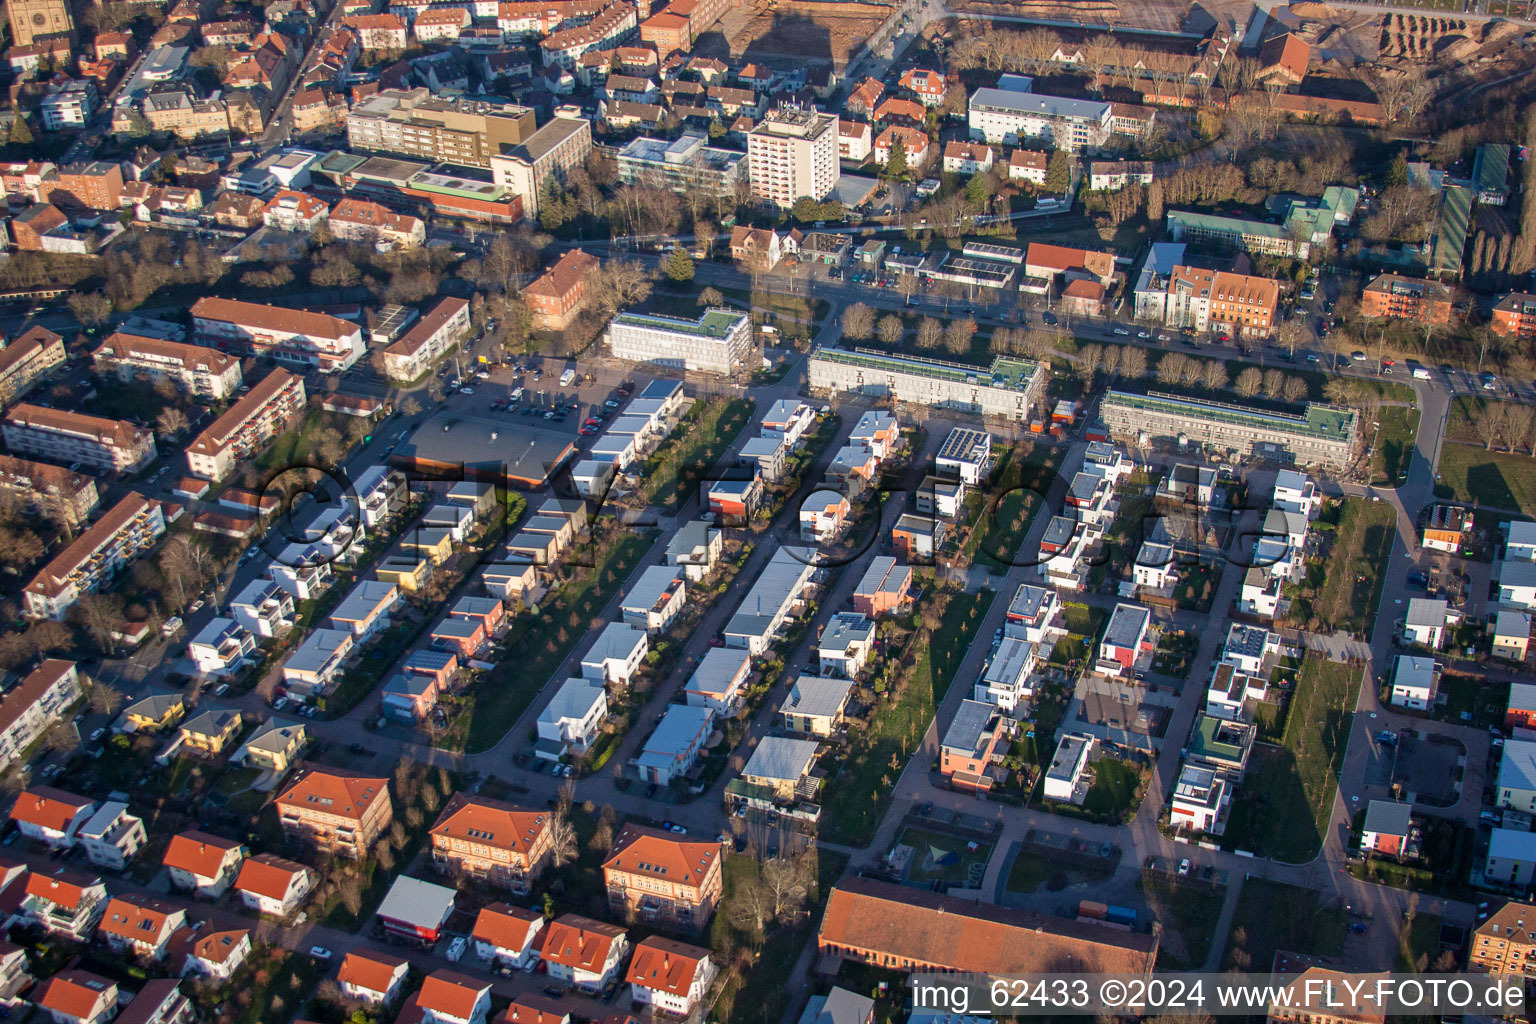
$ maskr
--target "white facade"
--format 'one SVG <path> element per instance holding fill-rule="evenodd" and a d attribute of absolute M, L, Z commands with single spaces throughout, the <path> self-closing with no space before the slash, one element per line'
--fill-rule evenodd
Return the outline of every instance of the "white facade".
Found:
<path fill-rule="evenodd" d="M 754 195 L 781 208 L 789 208 L 801 197 L 823 200 L 834 190 L 840 175 L 838 117 L 813 110 L 783 106 L 769 113 L 748 135 L 748 159 L 749 177 Z"/>
<path fill-rule="evenodd" d="M 187 654 L 201 674 L 217 678 L 229 676 L 241 670 L 252 658 L 256 649 L 256 637 L 235 619 L 220 616 L 212 619 L 203 627 L 189 644 Z"/>
<path fill-rule="evenodd" d="M 615 317 L 605 332 L 605 339 L 613 357 L 638 362 L 647 362 L 682 369 L 729 375 L 741 365 L 751 345 L 751 324 L 746 314 L 726 309 L 709 309 L 695 321 L 650 314 L 625 313 Z"/>
<path fill-rule="evenodd" d="M 608 715 L 609 706 L 605 686 L 599 681 L 577 678 L 568 678 L 540 713 L 536 726 L 538 738 L 577 751 L 585 751 L 599 735 L 601 725 Z"/>

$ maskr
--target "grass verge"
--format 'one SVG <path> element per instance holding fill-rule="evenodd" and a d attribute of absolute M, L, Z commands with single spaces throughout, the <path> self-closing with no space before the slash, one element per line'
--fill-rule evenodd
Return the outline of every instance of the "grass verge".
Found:
<path fill-rule="evenodd" d="M 1316 891 L 1262 879 L 1247 879 L 1243 884 L 1227 945 L 1223 969 L 1264 972 L 1269 971 L 1276 949 L 1300 951 L 1323 956 L 1337 956 L 1341 953 L 1347 925 L 1346 915 L 1341 909 L 1322 908 Z"/>
<path fill-rule="evenodd" d="M 1436 497 L 1456 500 L 1478 506 L 1488 506 L 1528 515 L 1536 514 L 1536 461 L 1527 456 L 1486 450 L 1479 446 L 1447 442 L 1442 447 L 1437 473 Z"/>

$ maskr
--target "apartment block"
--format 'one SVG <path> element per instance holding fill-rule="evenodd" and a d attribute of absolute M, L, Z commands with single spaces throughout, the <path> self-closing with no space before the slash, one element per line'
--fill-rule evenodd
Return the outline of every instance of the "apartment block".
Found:
<path fill-rule="evenodd" d="M 377 203 L 350 197 L 342 200 L 330 211 L 328 223 L 332 236 L 339 240 L 368 244 L 387 243 L 398 248 L 416 248 L 425 241 L 425 227 L 422 220 L 413 216 L 397 213 Z"/>
<path fill-rule="evenodd" d="M 782 208 L 789 208 L 801 197 L 824 200 L 835 188 L 840 176 L 838 119 L 835 115 L 782 104 L 763 118 L 748 134 L 748 174 L 754 196 Z"/>
<path fill-rule="evenodd" d="M 64 363 L 66 356 L 62 337 L 40 326 L 32 326 L 0 350 L 0 404 L 8 403 L 22 397 L 54 368 Z"/>
<path fill-rule="evenodd" d="M 1300 414 L 1282 413 L 1154 393 L 1144 395 L 1110 390 L 1100 404 L 1101 417 L 1116 442 L 1136 443 L 1142 438 L 1182 438 L 1214 452 L 1244 457 L 1262 455 L 1304 466 L 1311 465 L 1336 472 L 1344 470 L 1353 459 L 1359 436 L 1359 416 L 1355 410 L 1310 402 Z"/>
<path fill-rule="evenodd" d="M 58 515 L 74 529 L 82 528 L 100 503 L 100 496 L 94 480 L 82 473 L 72 472 L 61 466 L 3 455 L 0 459 L 0 489 L 17 503 L 17 507 L 31 515 Z"/>
<path fill-rule="evenodd" d="M 870 351 L 818 347 L 811 354 L 808 365 L 808 380 L 813 391 L 849 391 L 873 398 L 888 397 L 903 402 L 1014 420 L 1028 419 L 1044 390 L 1046 374 L 1039 363 L 1010 357 L 997 357 L 989 367 L 932 359 L 893 355 Z"/>
<path fill-rule="evenodd" d="M 560 179 L 573 168 L 580 166 L 592 150 L 591 122 L 582 118 L 555 116 L 516 145 L 504 147 L 498 154 L 493 154 L 489 163 L 495 183 L 522 199 L 524 217 L 537 216 L 541 189 L 549 177 Z"/>
<path fill-rule="evenodd" d="M 1515 292 L 1507 295 L 1492 308 L 1490 329 L 1499 336 L 1524 340 L 1536 337 L 1536 294 Z"/>
<path fill-rule="evenodd" d="M 1468 969 L 1480 973 L 1525 974 L 1536 970 L 1536 906 L 1512 901 L 1506 903 L 1476 928 L 1468 953 Z"/>
<path fill-rule="evenodd" d="M 363 858 L 376 839 L 394 820 L 387 779 L 367 777 L 325 768 L 310 767 L 302 770 L 275 801 L 285 836 L 319 851 L 354 860 Z"/>
<path fill-rule="evenodd" d="M 1261 337 L 1269 334 L 1274 325 L 1279 303 L 1279 282 L 1264 278 L 1187 266 L 1175 266 L 1168 278 L 1163 320 L 1168 326 L 1189 327 L 1200 332 L 1223 329 L 1245 337 Z"/>
<path fill-rule="evenodd" d="M 83 694 L 75 662 L 49 658 L 0 697 L 0 767 L 5 767 L 20 756 L 48 731 Z"/>
<path fill-rule="evenodd" d="M 654 363 L 675 368 L 728 375 L 741 365 L 751 345 L 751 324 L 747 315 L 733 310 L 711 308 L 694 321 L 653 314 L 622 313 L 611 322 L 605 334 L 605 340 L 615 358 Z"/>
<path fill-rule="evenodd" d="M 240 463 L 256 456 L 301 415 L 305 404 L 305 390 L 302 378 L 277 368 L 256 385 L 199 435 L 186 451 L 189 472 L 195 476 L 219 482 L 228 478 Z"/>
<path fill-rule="evenodd" d="M 180 389 L 204 402 L 222 401 L 236 392 L 243 380 L 239 359 L 213 348 L 116 331 L 92 354 L 97 373 L 115 375 L 125 385 L 136 379 L 158 380 L 169 379 Z"/>
<path fill-rule="evenodd" d="M 701 931 L 707 924 L 723 894 L 723 846 L 717 841 L 703 842 L 641 826 L 624 825 L 602 867 L 611 911 L 622 918 L 630 914 L 655 925 L 693 932 Z"/>
<path fill-rule="evenodd" d="M 1427 324 L 1446 325 L 1450 323 L 1453 309 L 1452 295 L 1448 287 L 1436 281 L 1411 278 L 1395 274 L 1380 274 L 1362 290 L 1360 310 L 1362 316 L 1389 319 L 1407 319 Z"/>
<path fill-rule="evenodd" d="M 617 154 L 617 169 L 620 180 L 626 183 L 666 189 L 687 194 L 704 194 L 734 200 L 737 185 L 748 180 L 748 159 L 739 152 L 710 146 L 706 137 L 696 132 L 686 132 L 674 141 L 645 137 L 630 140 Z"/>
<path fill-rule="evenodd" d="M 1031 78 L 1017 75 L 1004 75 L 996 88 L 983 88 L 973 91 L 968 104 L 968 124 L 972 138 L 992 144 L 1004 143 L 1014 145 L 1024 140 L 1035 139 L 1052 143 L 1057 149 L 1073 151 L 1101 145 L 1111 132 L 1111 111 L 1108 102 L 1056 97 L 1033 93 Z"/>
<path fill-rule="evenodd" d="M 525 809 L 498 801 L 456 793 L 448 802 L 431 832 L 433 866 L 442 874 L 467 877 L 518 894 L 526 894 L 547 863 L 553 840 L 548 812 Z"/>
<path fill-rule="evenodd" d="M 338 372 L 353 366 L 364 352 L 361 326 L 329 315 L 232 299 L 201 298 L 191 308 L 193 332 L 199 338 L 224 351 L 271 357 L 297 366 L 314 367 L 323 372 Z"/>
<path fill-rule="evenodd" d="M 497 99 L 435 97 L 426 87 L 408 90 L 384 89 L 356 104 L 347 115 L 346 126 L 351 149 L 396 154 L 436 162 L 446 162 L 474 167 L 490 167 L 492 156 L 526 142 L 535 132 L 535 112 L 527 107 Z"/>
<path fill-rule="evenodd" d="M 470 331 L 470 307 L 467 300 L 450 296 L 441 299 L 403 336 L 384 350 L 385 369 L 389 377 L 398 381 L 415 381 L 428 372 L 433 363 L 454 349 Z"/>
<path fill-rule="evenodd" d="M 0 427 L 0 434 L 13 455 L 37 457 L 64 464 L 80 463 L 102 472 L 132 473 L 149 464 L 155 457 L 153 431 L 139 428 L 125 421 L 108 419 L 23 403 L 13 407 Z"/>
<path fill-rule="evenodd" d="M 112 580 L 118 572 L 155 545 L 166 529 L 161 503 L 136 492 L 131 492 L 52 559 L 29 583 L 23 592 L 24 612 L 28 617 L 61 620 L 80 595 L 94 592 Z"/>

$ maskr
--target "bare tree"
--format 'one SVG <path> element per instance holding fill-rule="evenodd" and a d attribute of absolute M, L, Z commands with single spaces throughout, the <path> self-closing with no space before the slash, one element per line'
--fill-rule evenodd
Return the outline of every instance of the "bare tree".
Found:
<path fill-rule="evenodd" d="M 894 314 L 888 314 L 880 318 L 877 327 L 877 335 L 882 343 L 889 346 L 895 346 L 899 344 L 905 334 L 905 327 L 900 317 Z"/>
<path fill-rule="evenodd" d="M 109 715 L 114 714 L 122 704 L 125 698 L 121 690 L 107 683 L 97 680 L 90 687 L 88 695 L 88 701 L 91 708 L 95 711 Z"/>
<path fill-rule="evenodd" d="M 921 322 L 917 330 L 916 342 L 918 349 L 929 350 L 937 348 L 942 343 L 944 328 L 936 318 L 926 317 Z"/>
<path fill-rule="evenodd" d="M 605 262 L 588 280 L 588 294 L 591 307 L 604 317 L 610 317 L 624 309 L 639 304 L 649 297 L 652 289 L 652 281 L 646 268 L 637 261 L 623 260 L 612 260 Z"/>
<path fill-rule="evenodd" d="M 1121 350 L 1119 367 L 1120 373 L 1127 378 L 1137 379 L 1145 376 L 1147 371 L 1147 359 L 1145 350 L 1138 346 L 1126 346 Z"/>
<path fill-rule="evenodd" d="M 61 721 L 56 723 L 47 730 L 43 737 L 44 743 L 49 749 L 65 753 L 72 752 L 80 746 L 80 737 L 73 721 Z"/>
<path fill-rule="evenodd" d="M 874 332 L 875 316 L 873 309 L 860 301 L 844 309 L 840 321 L 843 333 L 847 337 L 857 341 L 868 340 Z"/>
<path fill-rule="evenodd" d="M 1302 378 L 1288 375 L 1283 380 L 1281 390 L 1281 397 L 1288 402 L 1299 402 L 1307 396 L 1309 389 L 1306 381 Z"/>
<path fill-rule="evenodd" d="M 187 416 L 180 408 L 173 406 L 167 406 L 161 410 L 156 419 L 156 426 L 162 435 L 175 436 L 186 430 L 189 424 Z"/>
<path fill-rule="evenodd" d="M 1252 397 L 1258 393 L 1262 386 L 1263 374 L 1257 367 L 1249 367 L 1240 372 L 1237 377 L 1234 386 L 1235 392 L 1244 397 Z"/>
<path fill-rule="evenodd" d="M 1207 389 L 1214 390 L 1224 390 L 1228 383 L 1228 373 L 1224 364 L 1217 360 L 1207 360 L 1202 369 L 1202 381 Z"/>
<path fill-rule="evenodd" d="M 550 850 L 551 862 L 557 869 L 575 860 L 578 853 L 576 833 L 567 813 L 558 813 L 551 817 L 549 825 L 551 841 Z"/>
<path fill-rule="evenodd" d="M 968 317 L 952 321 L 945 327 L 944 336 L 944 346 L 949 353 L 956 355 L 964 355 L 970 351 L 971 343 L 977 328 L 975 321 Z"/>

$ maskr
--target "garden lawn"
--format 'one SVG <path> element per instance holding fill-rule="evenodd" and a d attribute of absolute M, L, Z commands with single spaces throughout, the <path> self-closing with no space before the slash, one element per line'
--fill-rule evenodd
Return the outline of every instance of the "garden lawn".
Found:
<path fill-rule="evenodd" d="M 1114 871 L 1104 871 L 1088 860 L 1072 862 L 1051 859 L 1035 855 L 1026 847 L 1021 847 L 1011 866 L 1005 885 L 1006 891 L 1027 894 L 1037 892 L 1043 884 L 1050 891 L 1062 891 L 1074 885 L 1096 883 L 1111 877 Z"/>
<path fill-rule="evenodd" d="M 1085 796 L 1082 809 L 1097 819 L 1114 824 L 1124 823 L 1134 816 L 1137 805 L 1136 796 L 1141 777 L 1139 771 L 1131 765 L 1112 757 L 1104 757 L 1092 764 L 1095 779 Z"/>
<path fill-rule="evenodd" d="M 1380 427 L 1372 457 L 1371 471 L 1373 483 L 1395 487 L 1408 472 L 1421 414 L 1416 408 L 1400 406 L 1381 407 L 1378 416 Z"/>
<path fill-rule="evenodd" d="M 1316 594 L 1314 612 L 1321 622 L 1345 631 L 1368 637 L 1380 602 L 1383 583 L 1382 574 L 1389 560 L 1396 522 L 1395 507 L 1385 502 L 1374 503 L 1363 499 L 1345 499 L 1323 582 Z"/>
<path fill-rule="evenodd" d="M 1148 874 L 1141 879 L 1140 886 L 1153 916 L 1162 925 L 1163 935 L 1158 952 L 1158 967 L 1165 970 L 1199 970 L 1210 953 L 1212 940 L 1223 903 L 1223 897 L 1205 886 L 1178 882 L 1158 875 Z"/>
<path fill-rule="evenodd" d="M 1442 447 L 1437 473 L 1436 497 L 1452 499 L 1477 506 L 1487 506 L 1528 515 L 1536 515 L 1536 460 L 1528 456 L 1485 450 L 1480 446 L 1447 442 Z"/>
<path fill-rule="evenodd" d="M 889 803 L 891 790 L 907 758 L 917 749 L 996 594 L 991 591 L 954 593 L 927 649 L 919 652 L 910 679 L 897 700 L 882 705 L 867 728 L 853 734 L 860 738 L 856 748 L 850 752 L 841 773 L 826 786 L 820 832 L 823 839 L 862 847 L 870 841 Z"/>
<path fill-rule="evenodd" d="M 898 841 L 914 848 L 912 858 L 908 865 L 907 874 L 909 880 L 926 882 L 940 880 L 951 883 L 964 882 L 968 879 L 972 863 L 985 866 L 992 849 L 991 844 L 981 843 L 975 851 L 969 850 L 966 839 L 950 834 L 912 828 L 904 830 Z M 922 865 L 930 847 L 945 853 L 953 852 L 956 856 L 954 863 L 937 865 L 925 872 Z"/>
<path fill-rule="evenodd" d="M 1294 864 L 1309 860 L 1319 849 L 1329 820 L 1360 682 L 1360 669 L 1314 656 L 1305 660 L 1293 691 L 1282 746 L 1256 745 L 1232 812 L 1225 838 L 1231 843 L 1258 854 Z"/>
<path fill-rule="evenodd" d="M 1327 957 L 1340 956 L 1346 931 L 1347 920 L 1343 909 L 1323 909 L 1316 891 L 1262 879 L 1250 878 L 1243 882 L 1227 945 L 1223 968 L 1268 973 L 1277 949 L 1300 951 Z"/>
<path fill-rule="evenodd" d="M 753 414 L 755 404 L 747 399 L 701 398 L 686 418 L 676 441 L 663 444 L 645 463 L 642 475 L 641 495 L 649 503 L 674 511 L 714 466 Z"/>
<path fill-rule="evenodd" d="M 470 697 L 472 715 L 465 745 L 472 752 L 484 751 L 495 745 L 513 727 L 539 691 L 586 633 L 585 628 L 617 592 L 654 542 L 649 534 L 625 533 L 595 568 L 582 569 L 542 606 L 539 616 L 519 616 L 501 645 L 506 654 L 493 670 L 482 675 Z M 572 621 L 579 625 L 567 628 Z"/>

